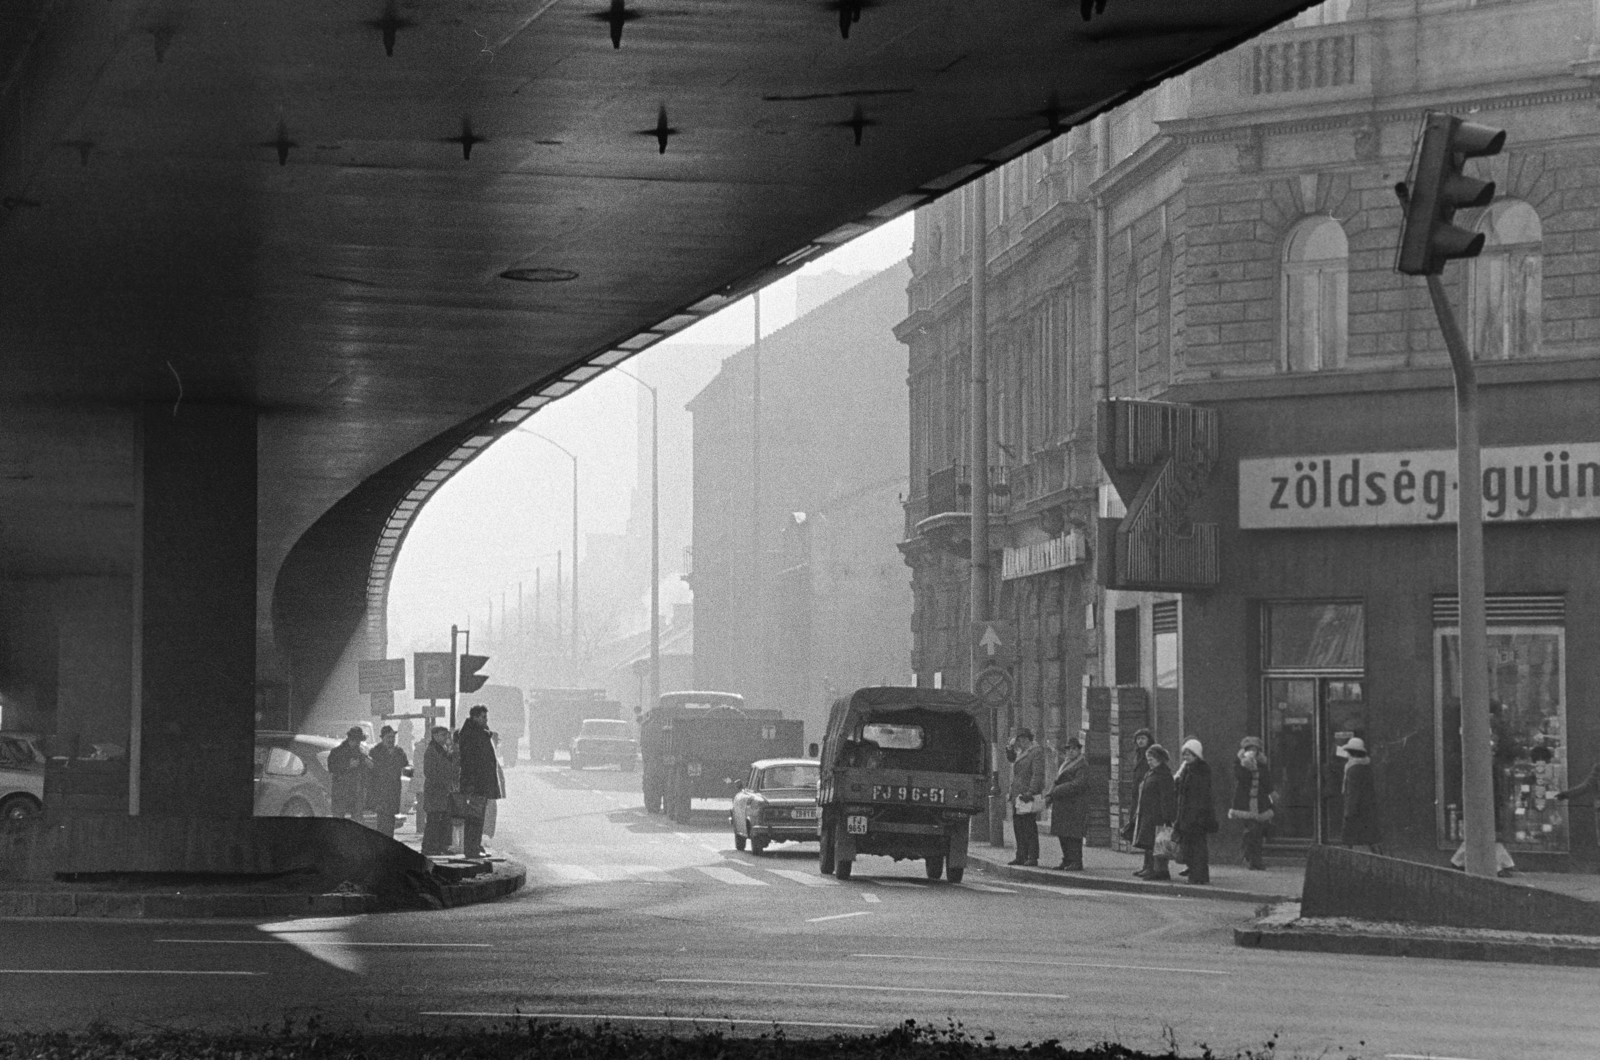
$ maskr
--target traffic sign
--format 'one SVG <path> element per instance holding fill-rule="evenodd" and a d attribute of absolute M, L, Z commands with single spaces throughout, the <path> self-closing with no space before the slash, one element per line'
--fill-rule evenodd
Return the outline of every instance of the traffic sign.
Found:
<path fill-rule="evenodd" d="M 982 666 L 1008 666 L 1011 660 L 1013 648 L 1012 623 L 1002 620 L 990 620 L 972 623 L 973 651 Z"/>
<path fill-rule="evenodd" d="M 389 690 L 371 691 L 371 714 L 380 716 L 394 713 L 394 692 Z"/>
<path fill-rule="evenodd" d="M 413 699 L 438 699 L 449 698 L 454 694 L 455 678 L 455 655 L 451 652 L 416 652 L 414 656 L 414 666 Z"/>
<path fill-rule="evenodd" d="M 361 694 L 400 691 L 407 687 L 404 659 L 385 659 L 358 661 L 358 690 Z"/>
<path fill-rule="evenodd" d="M 989 708 L 998 708 L 1004 706 L 1009 699 L 1012 689 L 1012 678 L 1008 671 L 994 666 L 990 666 L 981 671 L 974 683 L 974 692 Z"/>

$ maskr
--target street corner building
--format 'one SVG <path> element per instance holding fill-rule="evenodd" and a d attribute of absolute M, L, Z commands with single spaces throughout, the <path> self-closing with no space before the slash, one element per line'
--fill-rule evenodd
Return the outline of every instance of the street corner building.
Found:
<path fill-rule="evenodd" d="M 1600 861 L 1590 807 L 1554 799 L 1600 756 L 1600 662 L 1581 648 L 1600 634 L 1600 92 L 1600 9 L 1587 2 L 1413 5 L 1330 1 L 985 177 L 985 263 L 993 615 L 1009 625 L 1011 693 L 1000 709 L 1001 730 L 1026 725 L 1054 741 L 1087 729 L 1086 753 L 1106 781 L 1097 839 L 1113 843 L 1136 726 L 1171 748 L 1198 736 L 1218 776 L 1219 808 L 1241 737 L 1261 736 L 1279 800 L 1268 841 L 1281 852 L 1340 840 L 1341 743 L 1359 735 L 1371 750 L 1387 851 L 1440 864 L 1462 843 L 1456 519 L 1463 497 L 1480 494 L 1484 512 L 1496 830 L 1521 867 L 1586 870 Z M 911 350 L 911 485 L 903 548 L 916 592 L 914 668 L 924 684 L 969 687 L 967 448 L 975 213 L 970 189 L 919 212 L 908 316 L 897 332 Z M 1445 269 L 1444 284 L 1477 362 L 1482 406 L 1483 481 L 1464 488 L 1456 479 L 1454 377 L 1424 283 L 1394 270 L 1402 213 L 1393 185 L 1405 179 L 1422 110 L 1444 110 L 1507 131 L 1505 151 L 1468 168 L 1498 185 L 1492 205 L 1459 213 L 1456 222 L 1487 237 L 1481 256 Z M 1498 41 L 1491 65 L 1478 42 Z"/>

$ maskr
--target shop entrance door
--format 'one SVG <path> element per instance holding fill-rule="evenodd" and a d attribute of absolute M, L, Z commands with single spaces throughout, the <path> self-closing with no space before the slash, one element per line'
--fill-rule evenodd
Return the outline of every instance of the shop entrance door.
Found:
<path fill-rule="evenodd" d="M 1288 843 L 1337 842 L 1342 818 L 1341 792 L 1344 761 L 1336 756 L 1336 749 L 1352 736 L 1365 736 L 1366 722 L 1363 681 L 1358 679 L 1309 676 L 1268 678 L 1265 683 L 1267 755 L 1277 797 L 1275 816 L 1271 832 L 1274 840 Z"/>

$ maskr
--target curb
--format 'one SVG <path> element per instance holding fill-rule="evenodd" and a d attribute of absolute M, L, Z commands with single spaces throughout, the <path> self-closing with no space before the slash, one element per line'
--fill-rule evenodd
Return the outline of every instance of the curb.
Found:
<path fill-rule="evenodd" d="M 419 909 L 399 908 L 375 895 L 358 893 L 282 894 L 221 893 L 189 895 L 47 890 L 36 891 L 0 890 L 0 919 L 23 918 L 197 919 L 208 918 L 256 919 L 303 916 L 343 916 Z M 499 872 L 439 886 L 443 909 L 492 901 L 520 889 L 526 881 L 526 867 L 508 861 Z"/>
<path fill-rule="evenodd" d="M 1234 942 L 1239 947 L 1410 958 L 1425 958 L 1586 967 L 1600 967 L 1600 946 L 1588 946 L 1478 939 L 1452 939 L 1412 936 L 1247 927 L 1234 929 Z"/>
<path fill-rule="evenodd" d="M 1124 880 L 1058 872 L 1030 867 L 1006 865 L 969 851 L 968 862 L 986 875 L 1068 888 L 1150 895 L 1174 895 L 1259 904 L 1299 900 L 1297 896 L 1287 896 L 1204 885 L 1144 881 L 1133 879 Z"/>

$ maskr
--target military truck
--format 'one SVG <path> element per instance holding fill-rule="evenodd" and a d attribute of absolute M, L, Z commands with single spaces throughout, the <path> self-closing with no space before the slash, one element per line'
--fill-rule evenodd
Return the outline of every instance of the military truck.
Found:
<path fill-rule="evenodd" d="M 521 689 L 507 685 L 485 684 L 478 692 L 462 696 L 461 716 L 474 705 L 483 705 L 489 708 L 489 727 L 499 737 L 498 750 L 504 769 L 516 768 L 519 742 L 524 737 L 526 722 L 525 700 Z"/>
<path fill-rule="evenodd" d="M 803 721 L 783 719 L 781 711 L 747 708 L 742 697 L 734 693 L 689 691 L 663 694 L 654 708 L 644 714 L 640 723 L 643 798 L 648 813 L 664 813 L 679 823 L 689 822 L 693 798 L 732 798 L 755 761 L 766 758 L 799 756 L 803 748 Z"/>
<path fill-rule="evenodd" d="M 528 692 L 527 733 L 530 759 L 535 762 L 554 762 L 558 750 L 566 752 L 585 719 L 623 719 L 623 708 L 619 701 L 607 698 L 605 689 L 573 688 L 533 688 Z"/>
<path fill-rule="evenodd" d="M 925 861 L 927 878 L 960 882 L 964 875 L 971 817 L 986 810 L 989 784 L 990 713 L 978 698 L 964 692 L 906 687 L 869 687 L 837 700 L 832 707 L 822 750 L 818 803 L 821 808 L 819 871 L 848 879 L 856 859 L 864 854 Z"/>

